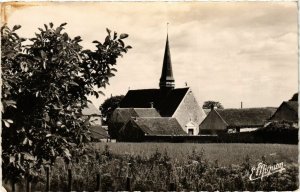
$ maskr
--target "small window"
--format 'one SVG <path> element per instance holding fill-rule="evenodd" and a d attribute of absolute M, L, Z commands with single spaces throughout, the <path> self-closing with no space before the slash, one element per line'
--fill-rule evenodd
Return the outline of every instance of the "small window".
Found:
<path fill-rule="evenodd" d="M 188 129 L 188 135 L 194 135 L 194 130 L 192 129 Z"/>

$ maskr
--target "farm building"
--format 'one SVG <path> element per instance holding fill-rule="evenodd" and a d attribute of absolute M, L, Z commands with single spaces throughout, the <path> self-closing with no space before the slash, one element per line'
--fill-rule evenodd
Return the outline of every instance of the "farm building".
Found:
<path fill-rule="evenodd" d="M 146 136 L 167 136 L 172 135 L 176 136 L 183 135 L 187 135 L 187 133 L 183 130 L 178 122 L 175 118 L 165 117 L 155 117 L 149 118 L 133 117 L 121 128 L 119 132 L 119 136 L 121 141 L 144 141 Z"/>
<path fill-rule="evenodd" d="M 90 124 L 91 124 L 90 128 L 91 136 L 91 140 L 94 141 L 108 140 L 109 136 L 106 129 L 103 128 L 102 125 L 101 113 L 93 104 L 88 102 L 87 105 L 87 107 L 83 108 L 82 113 L 83 117 L 89 120 Z"/>
<path fill-rule="evenodd" d="M 100 110 L 97 109 L 93 104 L 88 102 L 86 107 L 82 109 L 82 115 L 88 118 L 89 118 L 90 121 L 92 125 L 100 125 L 101 127 L 102 123 L 101 116 L 102 116 Z"/>
<path fill-rule="evenodd" d="M 116 139 L 119 131 L 132 117 L 160 117 L 160 115 L 155 108 L 116 108 L 113 113 L 108 124 L 109 128 L 109 133 L 112 138 Z"/>
<path fill-rule="evenodd" d="M 214 135 L 220 133 L 246 132 L 256 130 L 256 129 L 264 126 L 266 122 L 272 115 L 275 111 L 275 108 L 245 108 L 243 109 L 212 109 L 211 111 L 199 126 L 200 133 L 199 134 L 203 135 L 208 134 L 212 134 Z"/>
<path fill-rule="evenodd" d="M 162 117 L 170 117 L 175 118 L 181 127 L 185 132 L 190 134 L 197 135 L 199 131 L 199 125 L 205 117 L 206 115 L 203 110 L 199 105 L 194 95 L 192 90 L 188 87 L 182 88 L 175 88 L 175 80 L 173 76 L 171 58 L 169 45 L 168 36 L 167 37 L 165 51 L 161 76 L 159 86 L 161 87 L 158 89 L 149 89 L 129 90 L 122 101 L 121 100 L 119 108 L 134 108 L 134 110 L 141 108 L 148 108 L 152 110 L 156 110 L 157 114 L 153 113 L 151 117 L 157 117 L 158 113 Z M 158 121 L 159 118 L 155 119 L 151 119 L 151 121 Z M 119 122 L 112 122 L 112 124 L 116 124 Z M 138 117 L 143 117 L 141 116 L 135 116 Z"/>
<path fill-rule="evenodd" d="M 272 116 L 271 115 L 270 121 L 289 121 L 294 123 L 298 123 L 298 102 L 296 101 L 285 101 L 287 102 L 283 102 Z"/>

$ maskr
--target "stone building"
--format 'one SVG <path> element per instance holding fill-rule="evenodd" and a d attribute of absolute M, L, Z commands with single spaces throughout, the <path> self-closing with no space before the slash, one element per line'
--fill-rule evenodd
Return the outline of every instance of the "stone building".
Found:
<path fill-rule="evenodd" d="M 144 108 L 142 109 L 150 108 L 158 112 L 152 114 L 155 114 L 156 120 L 152 120 L 151 122 L 160 121 L 164 121 L 159 119 L 156 114 L 159 114 L 161 118 L 170 117 L 175 118 L 178 123 L 184 131 L 185 133 L 189 133 L 191 135 L 197 135 L 199 131 L 199 125 L 206 116 L 203 110 L 198 103 L 191 88 L 189 87 L 179 88 L 175 88 L 175 80 L 173 74 L 170 50 L 168 36 L 167 37 L 164 55 L 162 71 L 159 83 L 159 89 L 147 89 L 129 90 L 120 104 L 119 108 L 124 108 L 128 109 L 130 108 L 137 109 Z M 121 111 L 118 108 L 113 114 L 112 120 Z M 117 129 L 123 127 L 119 124 Z M 144 116 L 135 115 L 135 117 L 142 117 Z M 124 126 L 127 122 L 123 122 Z M 115 122 L 111 122 L 111 125 Z M 139 125 L 136 122 L 135 125 Z M 151 118 L 151 116 L 147 118 Z"/>

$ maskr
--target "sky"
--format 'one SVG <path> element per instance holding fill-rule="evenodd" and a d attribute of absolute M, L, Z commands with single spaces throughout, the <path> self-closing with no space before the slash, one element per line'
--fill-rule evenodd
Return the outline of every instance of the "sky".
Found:
<path fill-rule="evenodd" d="M 110 80 L 110 86 L 102 90 L 106 95 L 99 98 L 89 97 L 98 108 L 104 100 L 112 95 L 126 94 L 129 89 L 137 89 L 158 88 L 162 65 L 167 32 L 166 23 L 169 23 L 168 31 L 173 71 L 176 87 L 185 87 L 185 82 L 192 89 L 200 106 L 207 100 L 213 100 L 221 102 L 225 108 L 239 108 L 241 100 L 244 107 L 278 107 L 282 102 L 291 98 L 298 90 L 298 75 L 297 6 L 296 2 L 96 2 L 92 3 L 84 2 L 58 2 L 54 3 L 26 3 L 1 5 L 7 15 L 2 17 L 9 26 L 19 24 L 23 26 L 18 33 L 24 37 L 33 37 L 35 31 L 45 23 L 53 22 L 56 26 L 67 21 L 66 32 L 74 37 L 80 35 L 84 41 L 80 44 L 85 48 L 93 48 L 92 40 L 104 41 L 106 34 L 106 27 L 117 32 L 130 34 L 125 42 L 134 48 L 117 61 L 117 75 Z"/>

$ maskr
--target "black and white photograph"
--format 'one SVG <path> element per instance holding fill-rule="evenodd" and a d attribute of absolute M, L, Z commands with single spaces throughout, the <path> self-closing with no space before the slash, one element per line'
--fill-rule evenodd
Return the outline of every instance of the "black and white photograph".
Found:
<path fill-rule="evenodd" d="M 299 125 L 298 109 L 299 71 L 299 15 L 298 1 L 73 1 L 16 1 L 1 2 L 1 191 L 16 192 L 152 191 L 295 191 L 299 189 L 298 137 Z"/>

